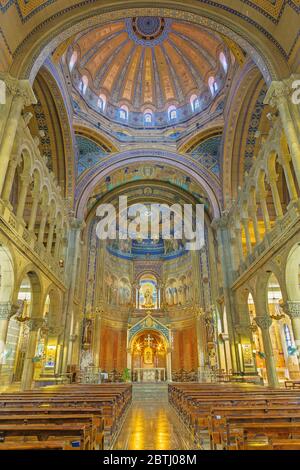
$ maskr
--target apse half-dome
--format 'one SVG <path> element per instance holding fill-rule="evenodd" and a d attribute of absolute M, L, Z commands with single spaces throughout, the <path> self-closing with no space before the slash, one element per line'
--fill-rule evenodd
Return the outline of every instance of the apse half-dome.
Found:
<path fill-rule="evenodd" d="M 82 33 L 76 37 L 67 54 L 68 62 L 74 87 L 89 105 L 99 112 L 112 119 L 131 124 L 156 125 L 181 121 L 206 108 L 219 93 L 223 87 L 230 62 L 230 55 L 225 44 L 217 34 L 203 27 L 182 21 L 159 17 L 135 17 L 102 25 Z"/>

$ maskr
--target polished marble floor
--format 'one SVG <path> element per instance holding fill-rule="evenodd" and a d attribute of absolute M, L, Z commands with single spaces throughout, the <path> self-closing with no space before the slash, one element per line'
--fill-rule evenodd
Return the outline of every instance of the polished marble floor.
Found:
<path fill-rule="evenodd" d="M 133 398 L 133 402 L 128 412 L 118 437 L 114 446 L 114 450 L 184 450 L 193 448 L 192 440 L 190 435 L 177 416 L 177 414 L 169 404 L 166 396 L 154 395 L 152 399 L 144 399 L 141 397 Z"/>

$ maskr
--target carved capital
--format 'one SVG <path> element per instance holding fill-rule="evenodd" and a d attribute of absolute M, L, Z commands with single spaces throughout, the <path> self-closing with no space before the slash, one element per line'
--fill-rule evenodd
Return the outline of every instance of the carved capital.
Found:
<path fill-rule="evenodd" d="M 291 319 L 300 318 L 300 301 L 287 301 L 286 303 L 282 305 L 282 308 L 283 310 Z"/>
<path fill-rule="evenodd" d="M 9 302 L 0 302 L 0 320 L 9 320 L 12 316 L 16 314 L 20 307 L 19 305 L 12 304 Z"/>
<path fill-rule="evenodd" d="M 272 323 L 272 320 L 269 315 L 266 314 L 262 316 L 258 316 L 254 319 L 259 328 L 261 328 L 261 330 L 268 330 L 270 327 Z"/>
<path fill-rule="evenodd" d="M 251 328 L 251 324 L 247 323 L 240 323 L 234 325 L 234 330 L 241 336 L 248 337 L 246 338 L 251 338 L 252 331 Z"/>
<path fill-rule="evenodd" d="M 6 90 L 12 97 L 21 98 L 23 102 L 24 106 L 29 106 L 32 104 L 36 104 L 37 102 L 36 98 L 32 89 L 30 82 L 27 80 L 20 80 L 13 77 L 6 73 L 0 72 L 0 79 L 5 82 Z"/>
<path fill-rule="evenodd" d="M 270 86 L 267 92 L 266 96 L 264 100 L 264 104 L 268 104 L 273 107 L 278 105 L 278 103 L 282 100 L 290 99 L 293 92 L 292 83 L 299 77 L 296 75 L 292 75 L 289 78 L 282 81 L 273 81 Z"/>
<path fill-rule="evenodd" d="M 29 319 L 27 324 L 31 332 L 32 331 L 36 331 L 43 327 L 44 325 L 44 319 L 42 318 L 33 318 Z"/>

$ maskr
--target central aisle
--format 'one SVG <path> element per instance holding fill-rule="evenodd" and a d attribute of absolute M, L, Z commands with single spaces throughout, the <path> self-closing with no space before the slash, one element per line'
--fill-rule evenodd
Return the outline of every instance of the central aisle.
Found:
<path fill-rule="evenodd" d="M 139 384 L 133 386 L 133 401 L 114 446 L 114 450 L 184 450 L 193 448 L 190 435 L 177 416 L 175 412 L 168 402 L 167 384 Z"/>

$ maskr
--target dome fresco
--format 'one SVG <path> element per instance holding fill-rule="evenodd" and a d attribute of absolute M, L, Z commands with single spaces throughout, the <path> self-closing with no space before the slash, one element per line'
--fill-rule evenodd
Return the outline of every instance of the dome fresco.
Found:
<path fill-rule="evenodd" d="M 154 125 L 164 124 L 166 119 L 182 121 L 194 113 L 205 109 L 222 88 L 230 61 L 228 50 L 218 35 L 200 26 L 177 20 L 155 17 L 136 17 L 101 25 L 77 36 L 69 49 L 68 56 L 69 66 L 74 86 L 91 107 L 115 120 L 121 119 L 129 123 Z"/>

